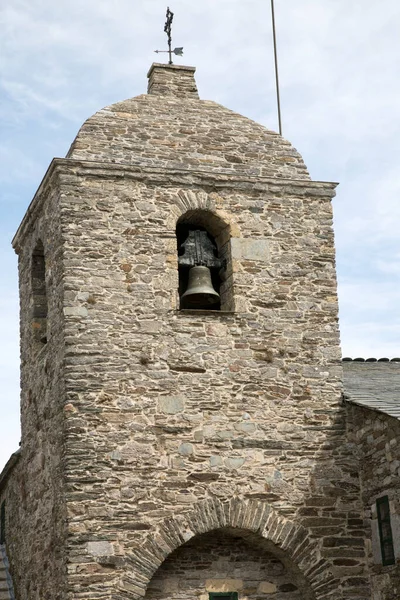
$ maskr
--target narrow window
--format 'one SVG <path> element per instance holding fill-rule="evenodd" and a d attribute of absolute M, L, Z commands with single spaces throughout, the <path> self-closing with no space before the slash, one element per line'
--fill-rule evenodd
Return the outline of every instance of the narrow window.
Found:
<path fill-rule="evenodd" d="M 4 544 L 5 542 L 5 502 L 4 500 L 1 504 L 0 509 L 0 544 Z"/>
<path fill-rule="evenodd" d="M 48 309 L 46 287 L 46 272 L 43 242 L 39 240 L 32 255 L 31 274 L 32 296 L 32 328 L 35 340 L 42 345 L 47 342 L 47 315 Z"/>
<path fill-rule="evenodd" d="M 376 502 L 378 521 L 381 550 L 382 562 L 383 566 L 395 564 L 395 557 L 391 524 L 390 513 L 390 508 L 388 496 L 379 498 Z"/>
<path fill-rule="evenodd" d="M 213 593 L 209 593 L 209 600 L 238 600 L 238 593 L 236 592 L 217 592 L 219 593 L 211 592 Z"/>

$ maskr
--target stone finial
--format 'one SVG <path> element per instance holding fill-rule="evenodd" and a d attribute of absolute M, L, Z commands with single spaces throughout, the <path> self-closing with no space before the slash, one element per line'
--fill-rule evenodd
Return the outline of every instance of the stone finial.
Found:
<path fill-rule="evenodd" d="M 174 65 L 153 63 L 148 73 L 148 94 L 157 95 L 173 96 L 183 98 L 189 98 L 198 99 L 199 97 L 195 79 L 194 80 L 195 67 Z"/>

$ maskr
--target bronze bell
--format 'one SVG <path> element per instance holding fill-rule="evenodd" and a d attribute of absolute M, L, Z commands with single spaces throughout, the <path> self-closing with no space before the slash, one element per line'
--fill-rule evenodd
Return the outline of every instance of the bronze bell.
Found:
<path fill-rule="evenodd" d="M 195 266 L 190 269 L 189 273 L 188 286 L 185 292 L 182 296 L 182 300 L 184 300 L 187 307 L 206 307 L 218 303 L 220 299 L 220 297 L 213 287 L 211 277 L 211 273 L 209 268 L 205 266 Z"/>

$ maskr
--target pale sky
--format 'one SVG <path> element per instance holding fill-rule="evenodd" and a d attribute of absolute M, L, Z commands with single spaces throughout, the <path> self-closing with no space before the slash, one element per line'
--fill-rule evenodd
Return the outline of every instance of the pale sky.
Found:
<path fill-rule="evenodd" d="M 400 118 L 400 2 L 390 0 L 275 0 L 284 134 L 302 154 L 313 179 L 341 182 L 334 203 L 335 227 L 343 356 L 390 357 L 400 356 L 400 237 Z M 0 306 L 2 317 L 3 343 L 0 348 L 0 470 L 19 442 L 19 377 L 17 261 L 9 243 L 53 156 L 63 157 L 83 121 L 103 106 L 146 92 L 146 74 L 152 62 L 165 59 L 152 51 L 166 48 L 164 28 L 166 0 L 3 0 L 0 9 L 0 238 L 2 262 L 0 273 Z M 201 98 L 214 100 L 276 131 L 277 125 L 270 8 L 270 0 L 171 0 L 170 7 L 174 13 L 173 46 L 184 46 L 184 56 L 175 63 L 197 66 L 196 78 Z"/>

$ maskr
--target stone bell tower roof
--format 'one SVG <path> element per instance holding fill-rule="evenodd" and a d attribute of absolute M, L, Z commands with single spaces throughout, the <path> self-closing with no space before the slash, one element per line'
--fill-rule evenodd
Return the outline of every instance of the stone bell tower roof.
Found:
<path fill-rule="evenodd" d="M 214 102 L 199 99 L 193 67 L 160 64 L 154 63 L 148 74 L 149 81 L 148 93 L 109 106 L 96 113 L 84 123 L 66 156 L 71 159 L 127 164 L 161 168 L 287 179 L 311 179 L 302 158 L 292 145 L 278 134 Z"/>

